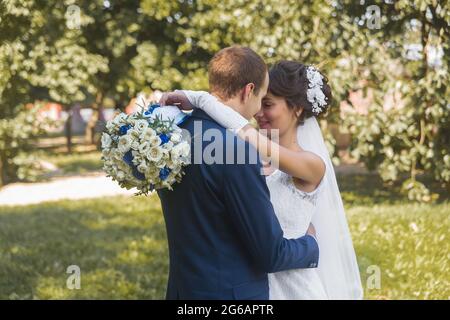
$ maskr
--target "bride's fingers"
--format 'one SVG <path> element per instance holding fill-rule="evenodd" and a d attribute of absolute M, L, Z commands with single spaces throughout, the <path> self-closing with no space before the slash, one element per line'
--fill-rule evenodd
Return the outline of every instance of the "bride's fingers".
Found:
<path fill-rule="evenodd" d="M 169 97 L 169 93 L 165 92 L 161 97 L 159 101 L 159 103 L 161 106 L 165 106 L 167 104 Z"/>
<path fill-rule="evenodd" d="M 169 92 L 163 94 L 159 102 L 160 105 L 163 106 L 170 105 L 174 105 L 180 107 L 182 103 L 180 102 L 180 98 L 176 96 L 173 92 Z"/>

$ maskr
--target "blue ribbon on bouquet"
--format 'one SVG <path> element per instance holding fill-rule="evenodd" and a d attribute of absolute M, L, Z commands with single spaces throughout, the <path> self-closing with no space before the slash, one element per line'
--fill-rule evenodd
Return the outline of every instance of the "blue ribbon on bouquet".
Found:
<path fill-rule="evenodd" d="M 164 107 L 162 107 L 161 111 L 166 110 L 171 113 L 175 113 L 169 118 L 173 119 L 175 124 L 178 125 L 182 124 L 190 115 L 190 114 L 185 113 L 178 109 L 178 107 L 173 106 L 169 106 L 174 108 L 171 108 L 165 107 L 168 109 L 164 109 Z M 143 113 L 144 117 L 151 118 L 153 114 L 156 109 L 161 108 L 161 104 L 153 104 L 148 107 L 148 110 L 147 110 Z M 177 110 L 179 112 L 177 112 L 173 110 Z"/>
<path fill-rule="evenodd" d="M 144 116 L 149 117 L 150 117 L 155 109 L 161 107 L 159 104 L 153 104 L 151 105 L 147 108 L 149 109 L 144 112 Z"/>

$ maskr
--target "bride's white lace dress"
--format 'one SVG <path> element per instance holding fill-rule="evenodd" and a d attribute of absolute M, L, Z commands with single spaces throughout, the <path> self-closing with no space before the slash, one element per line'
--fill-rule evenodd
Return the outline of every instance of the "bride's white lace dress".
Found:
<path fill-rule="evenodd" d="M 317 198 L 321 190 L 321 184 L 312 192 L 305 192 L 298 189 L 293 182 L 292 177 L 279 170 L 277 170 L 265 178 L 270 191 L 271 201 L 284 233 L 284 238 L 297 238 L 305 235 L 310 223 L 315 210 Z M 295 269 L 269 274 L 270 300 L 292 299 L 328 299 L 323 285 L 315 268 L 308 269 Z"/>
<path fill-rule="evenodd" d="M 336 179 L 332 162 L 319 125 L 315 117 L 310 117 L 301 125 L 297 126 L 297 142 L 302 149 L 316 154 L 324 160 L 326 167 L 326 171 L 321 183 L 314 192 L 304 192 L 297 189 L 291 177 L 283 172 L 278 170 L 266 178 L 267 183 L 270 191 L 272 203 L 284 233 L 285 238 L 298 238 L 304 235 L 312 220 L 317 232 L 317 238 L 319 246 L 319 268 L 297 269 L 269 274 L 270 299 L 359 299 L 363 298 L 363 292 L 356 257 L 346 219 L 345 212 Z M 230 129 L 237 130 L 248 124 L 248 120 L 233 109 L 223 104 L 215 97 L 205 92 L 183 91 L 187 96 L 191 104 L 203 110 L 224 127 Z"/>

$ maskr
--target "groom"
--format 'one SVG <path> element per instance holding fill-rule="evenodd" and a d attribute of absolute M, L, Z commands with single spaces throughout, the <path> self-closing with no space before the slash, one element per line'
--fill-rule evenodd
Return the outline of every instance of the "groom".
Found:
<path fill-rule="evenodd" d="M 245 163 L 237 161 L 242 151 L 238 143 L 228 143 L 225 139 L 227 131 L 201 110 L 196 109 L 181 127 L 189 132 L 192 138 L 191 154 L 204 154 L 211 138 L 201 137 L 200 144 L 193 142 L 210 129 L 220 133 L 214 137 L 224 141 L 214 141 L 215 145 L 223 146 L 222 159 L 211 164 L 197 161 L 185 168 L 185 175 L 180 183 L 174 185 L 172 191 L 166 189 L 158 191 L 165 219 L 169 246 L 170 265 L 166 299 L 257 299 L 264 300 L 269 298 L 268 273 L 297 268 L 317 268 L 319 252 L 317 243 L 312 233 L 297 239 L 285 239 L 279 223 L 274 213 L 265 179 L 261 174 L 261 164 L 250 160 L 249 152 L 244 155 Z M 210 91 L 249 120 L 261 107 L 261 100 L 267 91 L 269 81 L 267 68 L 262 58 L 249 48 L 234 46 L 219 51 L 213 58 L 208 66 Z M 245 142 L 245 150 L 252 150 L 251 146 Z M 228 161 L 230 152 L 235 161 Z M 234 135 L 233 142 L 238 142 L 238 137 Z"/>

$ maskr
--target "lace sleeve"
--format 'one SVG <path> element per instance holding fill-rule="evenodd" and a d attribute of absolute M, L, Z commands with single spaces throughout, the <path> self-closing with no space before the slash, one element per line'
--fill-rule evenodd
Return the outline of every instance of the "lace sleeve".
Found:
<path fill-rule="evenodd" d="M 297 195 L 313 204 L 315 206 L 317 205 L 317 201 L 323 188 L 325 177 L 323 177 L 321 181 L 317 187 L 312 191 L 309 192 L 298 189 L 294 181 L 293 177 L 284 172 L 278 170 L 277 173 L 281 175 L 282 175 L 281 180 L 281 182 L 289 188 L 293 194 L 297 194 Z"/>

